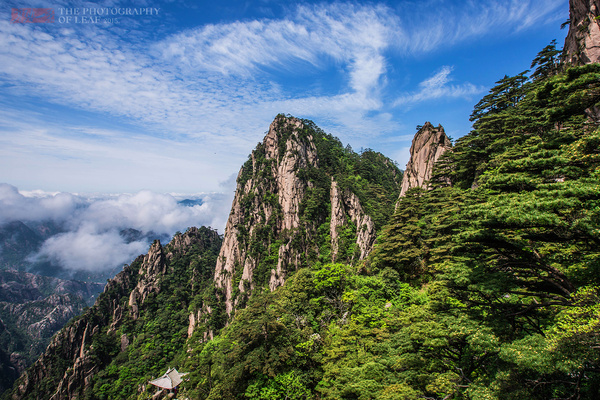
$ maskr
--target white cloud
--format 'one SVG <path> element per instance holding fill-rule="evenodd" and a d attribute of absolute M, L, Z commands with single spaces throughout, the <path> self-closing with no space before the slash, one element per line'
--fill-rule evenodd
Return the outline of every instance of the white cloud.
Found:
<path fill-rule="evenodd" d="M 483 93 L 486 89 L 482 87 L 467 83 L 459 85 L 448 85 L 451 81 L 450 74 L 453 68 L 448 66 L 443 66 L 440 71 L 431 77 L 419 83 L 419 90 L 411 93 L 405 94 L 396 99 L 393 104 L 394 106 L 411 105 L 416 103 L 434 99 L 447 98 L 469 98 Z"/>
<path fill-rule="evenodd" d="M 70 271 L 83 271 L 98 272 L 112 269 L 133 261 L 135 257 L 147 251 L 148 245 L 145 241 L 135 241 L 127 244 L 117 230 L 99 233 L 82 229 L 77 231 L 60 234 L 51 237 L 44 242 L 40 250 L 32 259 L 46 259 Z"/>
<path fill-rule="evenodd" d="M 427 4 L 401 3 L 397 9 L 382 5 L 357 5 L 342 3 L 296 6 L 281 19 L 263 19 L 206 25 L 174 34 L 156 42 L 140 42 L 138 31 L 130 34 L 135 40 L 123 40 L 121 29 L 111 29 L 74 27 L 43 32 L 30 26 L 0 21 L 0 51 L 3 61 L 0 65 L 0 77 L 7 82 L 11 93 L 41 96 L 51 101 L 81 109 L 123 117 L 140 126 L 150 135 L 183 136 L 200 139 L 219 152 L 225 148 L 243 157 L 276 113 L 301 111 L 305 117 L 323 116 L 352 135 L 365 135 L 357 126 L 376 126 L 375 133 L 395 130 L 397 121 L 378 118 L 374 113 L 386 112 L 382 98 L 389 72 L 389 58 L 394 53 L 425 53 L 441 47 L 491 34 L 505 34 L 553 19 L 562 0 L 453 2 L 437 0 Z M 340 77 L 340 88 L 308 94 L 275 89 L 270 71 L 292 77 L 298 70 L 318 72 L 333 68 Z M 458 84 L 437 95 L 465 96 L 476 91 L 471 85 Z"/>
<path fill-rule="evenodd" d="M 75 219 L 69 222 L 71 229 L 83 226 L 96 232 L 108 231 L 114 227 L 123 228 L 134 228 L 144 232 L 173 233 L 178 230 L 184 230 L 190 226 L 212 225 L 216 216 L 210 213 L 211 208 L 207 203 L 190 207 L 179 205 L 176 198 L 169 194 L 159 194 L 148 191 L 142 191 L 135 194 L 122 194 L 113 198 L 99 199 L 93 201 L 77 215 Z"/>
<path fill-rule="evenodd" d="M 20 193 L 16 187 L 6 184 L 0 184 L 0 225 L 11 221 L 34 222 L 52 221 L 62 228 L 63 232 L 46 239 L 38 253 L 31 256 L 31 260 L 49 260 L 68 270 L 103 271 L 111 269 L 132 261 L 134 257 L 147 251 L 148 240 L 143 238 L 129 242 L 120 232 L 129 229 L 135 229 L 149 239 L 173 235 L 177 231 L 184 231 L 191 226 L 210 226 L 223 233 L 231 204 L 232 194 L 213 193 L 209 194 L 200 194 L 190 197 L 203 199 L 202 205 L 187 206 L 177 203 L 181 196 L 143 191 L 133 194 L 84 196 L 67 193 L 46 193 L 42 191 L 35 191 Z M 223 186 L 230 190 L 233 182 L 226 182 Z"/>
<path fill-rule="evenodd" d="M 27 197 L 21 194 L 16 187 L 4 183 L 0 183 L 0 224 L 16 220 L 31 221 L 49 219 L 63 221 L 75 212 L 84 202 L 76 196 L 66 193 L 61 193 L 40 197 Z"/>

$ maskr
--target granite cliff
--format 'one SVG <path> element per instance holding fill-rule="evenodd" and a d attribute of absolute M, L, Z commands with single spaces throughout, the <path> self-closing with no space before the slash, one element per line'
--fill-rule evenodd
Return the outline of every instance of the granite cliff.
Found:
<path fill-rule="evenodd" d="M 600 62 L 600 0 L 570 0 L 570 22 L 569 31 L 565 41 L 563 50 L 565 59 L 569 64 L 578 65 Z"/>
<path fill-rule="evenodd" d="M 446 135 L 442 126 L 434 127 L 430 122 L 426 122 L 418 131 L 414 136 L 410 150 L 410 158 L 406 166 L 401 186 L 400 197 L 404 196 L 409 189 L 417 187 L 426 187 L 427 183 L 431 177 L 435 162 L 448 150 L 452 147 L 451 141 Z"/>

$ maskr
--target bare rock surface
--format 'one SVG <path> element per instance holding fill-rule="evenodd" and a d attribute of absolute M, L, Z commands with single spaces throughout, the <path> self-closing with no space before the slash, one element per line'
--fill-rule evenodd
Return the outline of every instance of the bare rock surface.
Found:
<path fill-rule="evenodd" d="M 564 49 L 565 57 L 566 61 L 572 64 L 579 65 L 600 62 L 600 0 L 570 0 L 570 23 L 568 35 L 565 40 Z"/>
<path fill-rule="evenodd" d="M 451 141 L 446 135 L 442 126 L 434 127 L 430 122 L 426 122 L 414 136 L 410 150 L 410 158 L 404 172 L 401 188 L 400 197 L 404 196 L 409 189 L 417 187 L 427 187 L 427 183 L 431 177 L 433 169 L 435 163 L 447 150 L 451 149 Z"/>
<path fill-rule="evenodd" d="M 313 183 L 298 172 L 310 168 L 319 168 L 319 157 L 314 137 L 306 130 L 302 121 L 292 117 L 278 116 L 272 123 L 267 134 L 251 155 L 238 174 L 238 184 L 225 231 L 223 244 L 217 263 L 214 276 L 215 284 L 223 293 L 227 313 L 231 315 L 243 294 L 247 297 L 256 285 L 256 272 L 262 260 L 257 259 L 249 244 L 258 240 L 277 260 L 268 277 L 268 286 L 272 291 L 283 285 L 288 272 L 299 268 L 307 252 L 311 250 L 308 238 L 317 229 L 308 220 L 303 227 L 300 215 L 300 207 L 308 191 L 313 188 Z M 331 177 L 331 222 L 332 260 L 336 260 L 338 229 L 351 221 L 357 228 L 357 245 L 360 249 L 360 260 L 370 252 L 376 236 L 373 221 L 364 212 L 359 200 L 352 192 L 339 190 L 337 184 Z"/>

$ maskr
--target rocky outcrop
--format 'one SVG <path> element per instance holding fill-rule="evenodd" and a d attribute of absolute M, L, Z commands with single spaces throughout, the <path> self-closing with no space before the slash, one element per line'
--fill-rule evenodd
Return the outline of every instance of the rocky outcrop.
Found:
<path fill-rule="evenodd" d="M 335 262 L 337 258 L 339 247 L 339 231 L 348 224 L 347 216 L 356 228 L 356 243 L 359 250 L 358 255 L 358 259 L 363 259 L 371 252 L 376 236 L 375 227 L 371 217 L 365 214 L 358 198 L 355 194 L 347 190 L 343 191 L 340 190 L 337 182 L 332 181 L 330 196 L 331 200 L 331 213 L 330 228 L 332 255 L 332 261 Z"/>
<path fill-rule="evenodd" d="M 161 276 L 165 274 L 166 270 L 165 254 L 161 245 L 160 241 L 156 240 L 151 246 L 149 252 L 144 257 L 138 273 L 141 278 L 134 289 L 130 292 L 128 304 L 131 310 L 131 314 L 134 320 L 138 318 L 139 314 L 139 308 L 145 301 L 148 295 L 159 291 L 159 281 Z"/>
<path fill-rule="evenodd" d="M 579 65 L 600 62 L 600 0 L 570 0 L 570 22 L 569 31 L 563 48 L 565 61 L 575 65 Z"/>
<path fill-rule="evenodd" d="M 414 136 L 410 150 L 410 158 L 406 166 L 403 177 L 401 188 L 400 197 L 404 196 L 409 189 L 417 187 L 427 187 L 427 183 L 431 177 L 433 169 L 435 163 L 445 151 L 450 150 L 452 145 L 450 140 L 446 135 L 442 126 L 434 127 L 430 122 L 426 122 Z"/>
<path fill-rule="evenodd" d="M 190 313 L 189 317 L 188 334 L 189 339 L 194 333 L 198 325 L 207 323 L 213 311 L 211 307 L 205 304 L 200 309 L 195 312 Z M 207 330 L 203 332 L 203 336 L 202 341 L 205 341 L 209 339 L 213 339 L 214 335 L 214 330 Z"/>
<path fill-rule="evenodd" d="M 89 346 L 89 341 L 94 332 L 94 328 L 84 319 L 80 319 L 62 330 L 53 338 L 46 351 L 38 361 L 20 377 L 16 390 L 11 398 L 18 399 L 39 391 L 37 385 L 44 377 L 60 375 L 58 387 L 55 393 L 45 393 L 45 398 L 64 399 L 74 398 L 84 392 L 86 384 L 96 371 L 98 367 L 94 365 L 86 350 L 86 342 Z M 60 363 L 72 363 L 73 367 L 61 373 Z"/>
<path fill-rule="evenodd" d="M 217 263 L 214 276 L 215 284 L 221 291 L 229 315 L 257 285 L 266 286 L 273 290 L 284 284 L 287 273 L 307 263 L 307 254 L 320 252 L 315 240 L 318 225 L 326 221 L 309 220 L 301 218 L 302 210 L 309 206 L 307 197 L 322 189 L 316 187 L 310 172 L 322 167 L 315 135 L 320 134 L 296 118 L 279 115 L 272 123 L 266 136 L 253 152 L 238 174 L 236 191 L 225 232 L 223 245 Z M 357 196 L 349 190 L 340 190 L 337 183 L 329 176 L 330 186 L 327 190 L 329 196 L 321 197 L 324 206 L 331 204 L 329 227 L 331 238 L 331 259 L 337 260 L 339 243 L 338 231 L 349 223 L 355 225 L 357 256 L 342 261 L 347 262 L 366 257 L 372 247 L 376 236 L 373 221 L 364 211 Z"/>
<path fill-rule="evenodd" d="M 301 139 L 298 133 L 304 127 L 299 119 L 281 117 L 274 120 L 262 143 L 252 153 L 247 163 L 243 166 L 238 175 L 236 192 L 226 227 L 223 244 L 217 263 L 214 277 L 216 286 L 223 291 L 227 314 L 232 312 L 234 305 L 234 291 L 243 293 L 253 288 L 255 283 L 254 274 L 260 260 L 247 245 L 266 230 L 267 235 L 280 237 L 286 241 L 275 250 L 277 259 L 276 267 L 270 272 L 269 285 L 273 290 L 283 283 L 286 269 L 291 266 L 297 266 L 300 260 L 299 252 L 291 248 L 291 238 L 300 225 L 299 214 L 299 206 L 310 183 L 299 178 L 296 172 L 299 168 L 317 167 L 317 156 L 315 146 L 310 136 Z"/>

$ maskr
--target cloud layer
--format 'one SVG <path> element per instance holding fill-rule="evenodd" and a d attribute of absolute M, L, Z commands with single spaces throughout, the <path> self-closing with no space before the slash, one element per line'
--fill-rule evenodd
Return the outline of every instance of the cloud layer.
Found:
<path fill-rule="evenodd" d="M 393 104 L 397 106 L 413 105 L 424 101 L 443 98 L 447 99 L 460 98 L 471 98 L 486 91 L 485 87 L 478 86 L 468 83 L 460 85 L 451 85 L 448 83 L 452 81 L 450 75 L 453 69 L 451 66 L 443 66 L 439 72 L 423 81 L 419 83 L 419 90 L 415 92 L 402 95 Z"/>
<path fill-rule="evenodd" d="M 33 222 L 50 221 L 62 228 L 62 232 L 48 238 L 43 244 L 39 252 L 31 257 L 32 260 L 48 260 L 58 266 L 71 271 L 81 271 L 100 272 L 113 269 L 131 261 L 138 255 L 147 251 L 148 241 L 155 238 L 170 237 L 177 231 L 184 231 L 191 226 L 212 226 L 222 233 L 231 203 L 231 196 L 220 194 L 203 194 L 195 197 L 202 199 L 202 205 L 185 206 L 178 202 L 183 199 L 176 195 L 155 193 L 148 191 L 112 196 L 92 197 L 66 193 L 45 193 L 41 192 L 21 193 L 13 186 L 6 184 L 0 184 L 0 226 L 12 221 Z M 136 237 L 130 237 L 122 232 L 133 229 L 140 232 Z"/>

